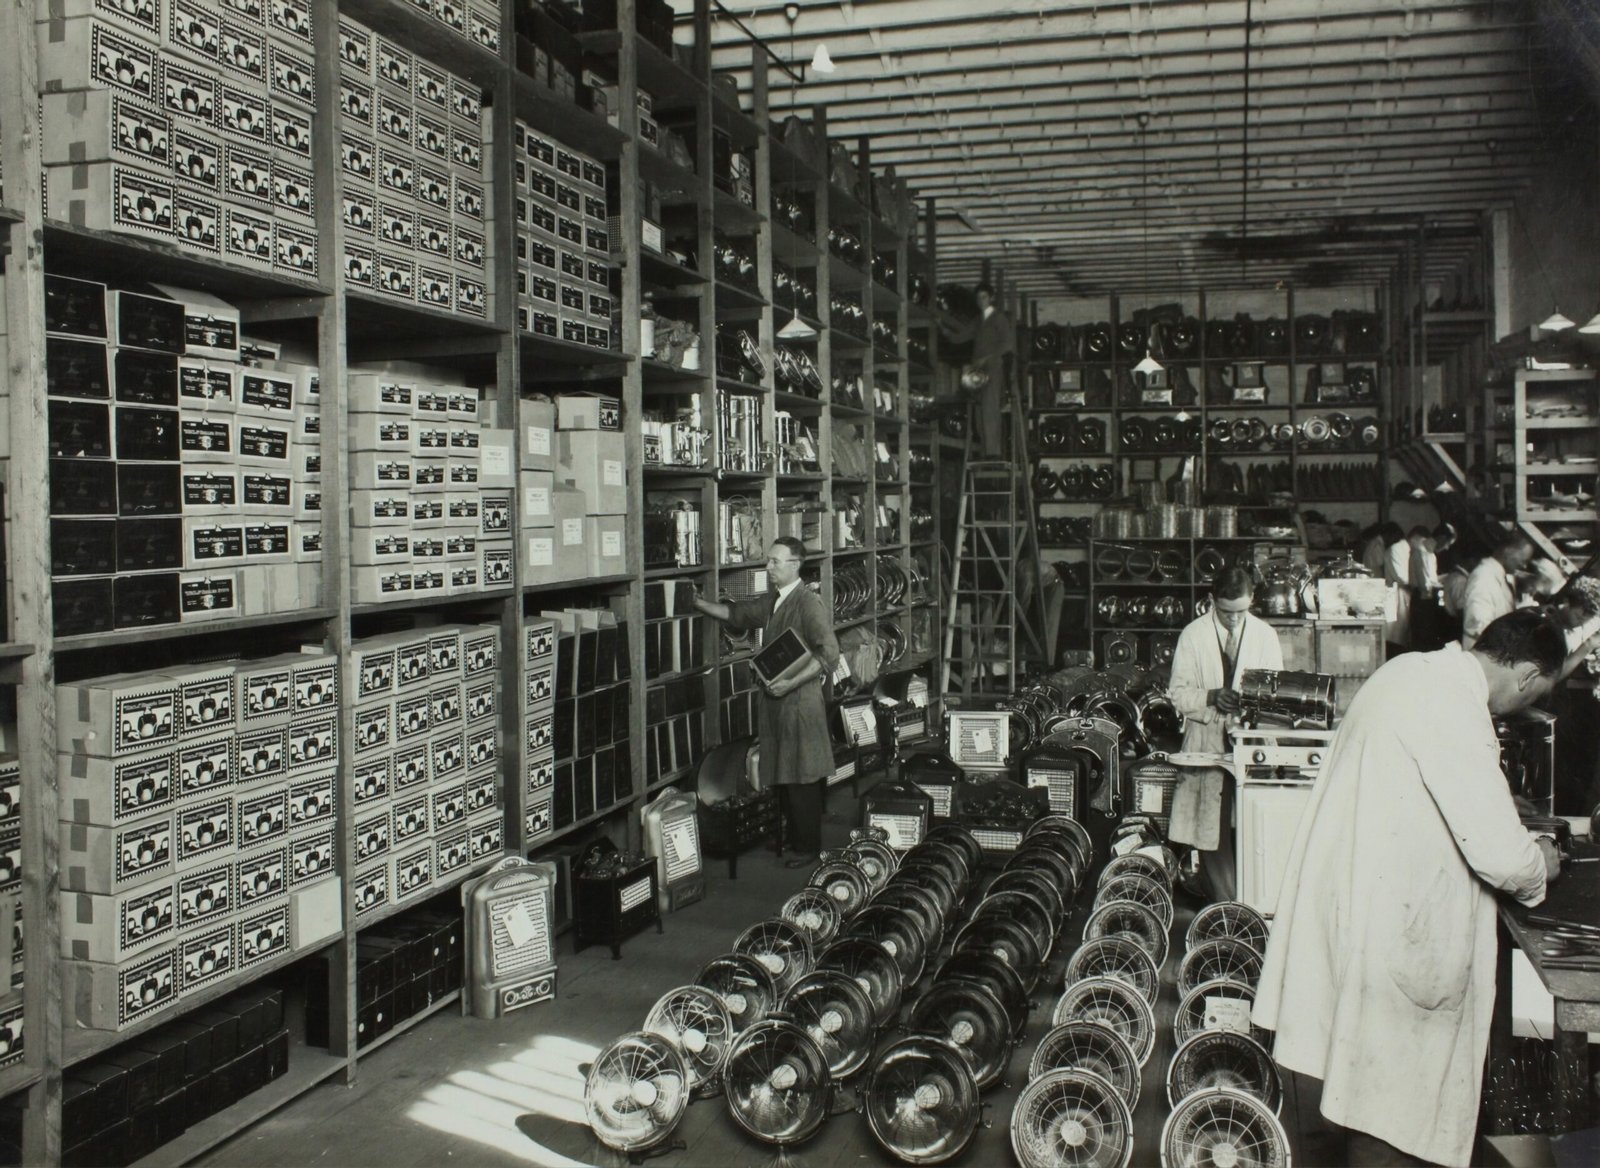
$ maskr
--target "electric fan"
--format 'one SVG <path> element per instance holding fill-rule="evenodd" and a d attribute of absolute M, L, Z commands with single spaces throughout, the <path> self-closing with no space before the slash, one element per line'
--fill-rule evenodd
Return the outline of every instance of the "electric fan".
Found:
<path fill-rule="evenodd" d="M 916 861 L 904 859 L 899 868 L 886 886 L 886 890 L 902 885 L 909 885 L 925 892 L 934 899 L 941 918 L 948 922 L 961 898 L 962 894 L 955 877 L 948 868 L 931 860 Z"/>
<path fill-rule="evenodd" d="M 1072 867 L 1075 883 L 1081 884 L 1091 865 L 1091 854 L 1086 851 L 1078 836 L 1057 827 L 1036 832 L 1024 840 L 1020 846 L 1032 849 L 1047 848 L 1056 852 Z"/>
<path fill-rule="evenodd" d="M 778 994 L 772 974 L 756 958 L 743 954 L 725 954 L 712 959 L 698 973 L 695 983 L 711 990 L 722 1000 L 728 1011 L 735 1032 L 741 1031 L 763 1019 L 777 1007 Z"/>
<path fill-rule="evenodd" d="M 964 893 L 970 880 L 971 872 L 975 866 L 971 863 L 965 850 L 956 843 L 948 839 L 927 839 L 913 849 L 902 859 L 900 867 L 926 868 L 931 867 L 943 873 L 959 892 Z"/>
<path fill-rule="evenodd" d="M 957 824 L 948 823 L 933 828 L 925 838 L 924 842 L 945 843 L 957 848 L 965 858 L 967 871 L 977 868 L 983 860 L 983 849 L 971 831 Z"/>
<path fill-rule="evenodd" d="M 926 939 L 920 931 L 917 918 L 910 912 L 892 905 L 874 901 L 861 910 L 845 927 L 843 935 L 847 937 L 865 937 L 877 942 L 894 960 L 900 970 L 903 987 L 915 985 L 923 972 L 927 949 Z"/>
<path fill-rule="evenodd" d="M 1147 951 L 1138 943 L 1124 935 L 1108 935 L 1086 941 L 1074 952 L 1065 969 L 1065 984 L 1069 985 L 1093 977 L 1109 977 L 1127 983 L 1149 1002 L 1154 1003 L 1159 991 L 1159 972 Z"/>
<path fill-rule="evenodd" d="M 1101 1021 L 1122 1035 L 1134 1051 L 1141 1066 L 1147 1061 L 1154 1047 L 1155 1037 L 1155 1019 L 1151 1004 L 1126 983 L 1110 978 L 1090 978 L 1067 987 L 1055 1006 L 1052 1017 L 1053 1026 L 1075 1020 Z"/>
<path fill-rule="evenodd" d="M 873 1006 L 875 1026 L 885 1026 L 892 1020 L 898 1008 L 904 985 L 899 965 L 878 942 L 864 937 L 844 937 L 832 943 L 817 959 L 816 968 L 841 972 L 852 978 L 866 993 Z"/>
<path fill-rule="evenodd" d="M 819 888 L 835 902 L 842 919 L 847 919 L 862 907 L 869 897 L 869 886 L 865 875 L 851 862 L 840 860 L 829 860 L 819 865 L 808 879 L 809 886 Z"/>
<path fill-rule="evenodd" d="M 715 992 L 703 986 L 693 985 L 670 990 L 659 999 L 648 1013 L 644 1025 L 645 1032 L 664 1037 L 676 1047 L 683 1058 L 689 1074 L 690 1091 L 710 1094 L 717 1089 L 720 1070 L 734 1032 L 729 1010 Z"/>
<path fill-rule="evenodd" d="M 813 956 L 809 940 L 801 929 L 783 918 L 769 918 L 751 926 L 742 932 L 734 943 L 733 952 L 753 957 L 771 974 L 779 997 L 812 968 Z"/>
<path fill-rule="evenodd" d="M 1058 919 L 1051 914 L 1047 903 L 1029 893 L 1017 891 L 1002 891 L 986 896 L 973 911 L 971 920 L 976 921 L 997 916 L 1011 920 L 1021 925 L 1035 937 L 1039 947 L 1041 965 L 1048 961 L 1054 942 Z"/>
<path fill-rule="evenodd" d="M 1258 911 L 1243 902 L 1229 901 L 1208 905 L 1196 914 L 1186 933 L 1186 946 L 1192 948 L 1204 941 L 1220 937 L 1232 937 L 1244 941 L 1258 952 L 1264 954 L 1268 932 L 1267 922 Z"/>
<path fill-rule="evenodd" d="M 865 990 L 850 977 L 836 970 L 816 970 L 797 982 L 783 999 L 783 1012 L 810 1035 L 822 1051 L 834 1080 L 842 1081 L 854 1075 L 865 1063 L 872 1050 L 875 1034 L 873 1006 Z"/>
<path fill-rule="evenodd" d="M 876 1059 L 864 1097 L 864 1107 L 871 1132 L 886 1152 L 903 1162 L 913 1164 L 940 1164 L 961 1155 L 971 1140 L 981 1119 L 978 1086 L 964 1056 L 947 1042 L 926 1036 L 910 1036 L 893 1043 Z"/>
<path fill-rule="evenodd" d="M 1036 983 L 1044 955 L 1040 940 L 1021 923 L 1001 915 L 972 919 L 957 935 L 952 947 L 953 954 L 972 951 L 985 952 L 997 956 L 1017 972 L 1030 992 Z"/>
<path fill-rule="evenodd" d="M 747 1133 L 764 1142 L 786 1149 L 813 1136 L 828 1114 L 831 1098 L 831 1076 L 822 1050 L 803 1028 L 783 1018 L 768 1018 L 741 1034 L 730 1048 L 724 1070 L 725 1093 L 733 1119 Z M 787 1161 L 780 1151 L 779 1163 Z"/>
<path fill-rule="evenodd" d="M 1221 1030 L 1230 1030 L 1247 1034 L 1265 1048 L 1270 1049 L 1272 1042 L 1271 1033 L 1254 1025 L 1249 1018 L 1255 999 L 1255 988 L 1237 982 L 1219 981 L 1198 984 L 1182 997 L 1173 1017 L 1174 1040 L 1180 1046 L 1198 1033 Z"/>
<path fill-rule="evenodd" d="M 1144 852 L 1132 852 L 1109 860 L 1096 882 L 1099 887 L 1120 876 L 1129 875 L 1142 875 L 1171 888 L 1172 878 L 1161 860 Z"/>
<path fill-rule="evenodd" d="M 838 933 L 841 926 L 840 910 L 823 889 L 808 886 L 788 898 L 780 911 L 780 916 L 801 931 L 815 950 L 830 942 Z"/>
<path fill-rule="evenodd" d="M 1276 1113 L 1281 1112 L 1282 1086 L 1277 1068 L 1268 1052 L 1249 1036 L 1233 1031 L 1209 1031 L 1194 1035 L 1177 1050 L 1169 1065 L 1166 1083 L 1167 1095 L 1170 1107 L 1198 1091 L 1222 1088 L 1239 1091 L 1257 1098 Z"/>
<path fill-rule="evenodd" d="M 985 1090 L 1001 1079 L 1008 1065 L 1012 1047 L 1011 1021 L 1004 1007 L 992 990 L 972 980 L 955 979 L 936 982 L 913 1007 L 906 1025 L 909 1032 L 943 1039 L 956 1047 L 967 1060 L 979 1090 Z"/>
<path fill-rule="evenodd" d="M 1042 870 L 1026 867 L 1008 868 L 996 875 L 989 885 L 985 895 L 992 896 L 1006 892 L 1019 892 L 1034 898 L 1044 906 L 1058 931 L 1066 919 L 1068 905 L 1062 890 Z"/>
<path fill-rule="evenodd" d="M 609 1148 L 635 1156 L 667 1144 L 690 1103 L 689 1072 L 678 1049 L 666 1039 L 655 1034 L 633 1033 L 621 1036 L 598 1053 L 585 1081 L 584 1104 L 589 1126 L 599 1140 Z"/>
<path fill-rule="evenodd" d="M 1270 1108 L 1249 1094 L 1222 1088 L 1199 1092 L 1179 1102 L 1168 1117 L 1161 1134 L 1161 1162 L 1165 1168 L 1202 1168 L 1227 1165 L 1231 1168 L 1289 1168 L 1291 1159 L 1286 1132 Z"/>
<path fill-rule="evenodd" d="M 858 829 L 853 831 L 851 841 L 843 851 L 843 857 L 856 864 L 867 877 L 871 890 L 874 894 L 883 887 L 897 868 L 899 861 L 896 854 L 881 837 L 881 829 L 870 829 L 866 832 Z"/>
<path fill-rule="evenodd" d="M 1045 815 L 1031 825 L 1024 838 L 1049 830 L 1061 831 L 1073 836 L 1078 840 L 1085 857 L 1086 863 L 1093 861 L 1094 849 L 1092 840 L 1086 828 L 1077 820 L 1071 816 L 1057 813 Z"/>
<path fill-rule="evenodd" d="M 1131 1047 L 1122 1035 L 1101 1021 L 1076 1020 L 1053 1027 L 1040 1041 L 1030 1061 L 1028 1075 L 1030 1081 L 1055 1070 L 1085 1070 L 1101 1076 L 1117 1090 L 1132 1111 L 1137 1105 L 1141 1087 L 1141 1068 Z"/>
<path fill-rule="evenodd" d="M 1019 1095 L 1011 1115 L 1011 1144 L 1021 1168 L 1127 1168 L 1133 1152 L 1132 1118 L 1130 1109 L 1113 1085 L 1093 1072 L 1082 1070 L 1055 1070 L 1034 1079 Z"/>
<path fill-rule="evenodd" d="M 1143 905 L 1151 910 L 1161 922 L 1163 929 L 1170 929 L 1174 913 L 1174 905 L 1170 887 L 1164 882 L 1142 874 L 1124 874 L 1105 881 L 1096 891 L 1094 904 L 1096 908 L 1115 902 L 1130 902 Z"/>
<path fill-rule="evenodd" d="M 1018 972 L 1002 958 L 988 951 L 969 950 L 952 954 L 938 970 L 935 976 L 936 983 L 954 980 L 971 980 L 989 989 L 1002 1004 L 1011 1020 L 1013 1033 L 1019 1037 L 1025 1027 L 1031 1006 L 1027 987 Z"/>
<path fill-rule="evenodd" d="M 1207 982 L 1222 981 L 1234 982 L 1253 988 L 1258 982 L 1262 967 L 1262 956 L 1245 941 L 1229 937 L 1221 937 L 1199 943 L 1184 955 L 1179 971 L 1178 988 L 1180 994 L 1186 994 L 1197 985 Z"/>
<path fill-rule="evenodd" d="M 900 908 L 910 913 L 916 920 L 926 943 L 926 952 L 935 952 L 941 943 L 945 928 L 945 919 L 938 902 L 934 895 L 926 889 L 913 883 L 892 881 L 872 901 L 872 906 L 885 905 Z"/>
<path fill-rule="evenodd" d="M 1158 969 L 1164 964 L 1167 954 L 1168 942 L 1167 933 L 1156 914 L 1142 904 L 1126 901 L 1113 901 L 1093 910 L 1084 927 L 1083 938 L 1088 941 L 1103 936 L 1126 935 L 1144 948 Z"/>
<path fill-rule="evenodd" d="M 1057 849 L 1043 845 L 1030 845 L 1025 842 L 1004 865 L 1003 872 L 1021 868 L 1044 872 L 1061 888 L 1063 897 L 1070 899 L 1075 896 L 1080 885 L 1080 875 L 1075 861 L 1062 855 Z"/>

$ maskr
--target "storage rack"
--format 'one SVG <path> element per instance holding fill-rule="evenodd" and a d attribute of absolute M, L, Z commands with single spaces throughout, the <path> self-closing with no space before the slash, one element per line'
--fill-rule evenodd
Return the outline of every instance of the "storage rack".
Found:
<path fill-rule="evenodd" d="M 1303 356 L 1298 353 L 1293 325 L 1296 314 L 1294 289 L 1284 289 L 1280 318 L 1288 324 L 1287 352 L 1277 355 L 1219 356 L 1209 350 L 1205 326 L 1210 317 L 1207 293 L 1201 290 L 1192 308 L 1201 326 L 1199 346 L 1193 358 L 1159 358 L 1169 371 L 1179 366 L 1186 368 L 1197 395 L 1194 404 L 1182 406 L 1160 402 L 1158 390 L 1147 405 L 1123 402 L 1117 388 L 1137 360 L 1117 355 L 1115 340 L 1124 302 L 1112 296 L 1103 319 L 1111 326 L 1113 355 L 1108 361 L 1032 360 L 1032 331 L 1021 338 L 1028 345 L 1024 391 L 1029 393 L 1034 373 L 1051 370 L 1074 370 L 1085 377 L 1092 373 L 1110 383 L 1111 403 L 1100 406 L 1055 405 L 1034 394 L 1027 403 L 1030 422 L 1030 468 L 1043 460 L 1057 469 L 1072 464 L 1110 466 L 1117 478 L 1111 498 L 1126 496 L 1134 462 L 1143 462 L 1162 480 L 1174 472 L 1180 459 L 1192 452 L 1202 473 L 1202 490 L 1217 459 L 1249 465 L 1288 463 L 1297 494 L 1302 469 L 1337 463 L 1370 465 L 1379 484 L 1387 481 L 1388 376 L 1380 376 L 1384 355 Z M 1215 421 L 1260 417 L 1269 424 L 1282 421 L 1294 423 L 1335 412 L 1378 419 L 1383 439 L 1371 448 L 1314 449 L 1298 441 L 1287 447 L 1238 450 L 1216 445 L 1210 431 Z M 1365 403 L 1317 404 L 1306 401 L 1307 372 L 1320 361 L 1369 368 L 1378 384 L 1377 400 Z M 1038 449 L 1036 435 L 1041 414 L 1068 413 L 1101 419 L 1107 435 L 1104 453 L 1047 453 Z M 1123 450 L 1122 426 L 1127 419 L 1180 415 L 1199 421 L 1202 438 L 1200 448 Z M 1262 364 L 1267 402 L 1206 403 L 1206 374 L 1240 364 Z M 1363 525 L 1387 514 L 1387 490 L 1370 493 L 1302 499 L 1301 505 L 1357 518 Z M 1040 517 L 1089 516 L 1107 499 L 1037 499 Z M 1043 555 L 1071 561 L 1082 558 L 1086 543 L 1041 540 Z M 1024 316 L 1037 328 L 1037 306 L 1023 305 Z M 1068 598 L 1086 599 L 1087 588 L 1067 588 Z M 1063 621 L 1063 645 L 1070 635 Z M 1073 327 L 1089 323 L 1074 319 Z"/>
<path fill-rule="evenodd" d="M 44 220 L 38 134 L 14 132 L 33 123 L 39 89 L 28 7 L 8 4 L 0 15 L 0 119 L 6 204 L 0 218 L 10 242 L 4 297 L 9 350 L 8 568 L 12 621 L 0 650 L 0 682 L 14 690 L 23 784 L 26 1056 L 0 1073 L 0 1099 L 26 1095 L 23 1160 L 44 1166 L 60 1162 L 63 1071 L 149 1027 L 114 1033 L 73 1029 L 64 1022 L 60 974 L 54 684 L 106 672 L 109 653 L 122 665 L 153 666 L 225 655 L 243 634 L 288 648 L 314 642 L 348 662 L 353 640 L 412 620 L 473 620 L 499 624 L 501 695 L 521 694 L 527 674 L 521 647 L 530 616 L 550 606 L 613 604 L 636 632 L 643 624 L 644 571 L 641 525 L 627 525 L 628 572 L 578 583 L 534 586 L 520 554 L 511 588 L 417 603 L 353 605 L 350 591 L 346 397 L 348 365 L 373 360 L 423 361 L 485 390 L 502 426 L 514 425 L 519 398 L 531 392 L 591 388 L 622 397 L 630 515 L 642 514 L 645 491 L 661 480 L 698 489 L 707 518 L 725 491 L 758 494 L 769 526 L 781 494 L 796 487 L 770 469 L 746 477 L 718 474 L 715 448 L 703 473 L 680 476 L 643 472 L 640 416 L 646 397 L 669 385 L 714 390 L 714 323 L 724 313 L 755 321 L 768 373 L 759 390 L 769 436 L 773 409 L 772 227 L 768 213 L 776 147 L 767 123 L 766 62 L 756 48 L 751 115 L 710 83 L 708 0 L 694 6 L 695 52 L 687 67 L 637 34 L 634 0 L 617 0 L 617 31 L 582 34 L 584 52 L 615 72 L 621 117 L 615 127 L 518 68 L 518 35 L 510 6 L 502 6 L 498 52 L 464 39 L 403 0 L 314 0 L 317 92 L 338 90 L 337 17 L 347 15 L 483 88 L 495 146 L 490 194 L 495 271 L 491 312 L 484 321 L 386 301 L 348 285 L 338 261 L 346 233 L 336 196 L 317 199 L 315 227 L 324 262 L 316 280 L 259 272 L 134 238 Z M 57 639 L 52 629 L 44 392 L 43 277 L 46 270 L 115 282 L 160 281 L 212 292 L 240 306 L 248 332 L 289 338 L 314 351 L 321 371 L 324 577 L 321 601 L 292 613 Z M 610 246 L 620 275 L 621 347 L 599 350 L 518 330 L 514 214 L 507 150 L 517 119 L 614 167 L 624 232 Z M 936 450 L 930 431 L 910 432 L 906 389 L 933 375 L 907 361 L 906 329 L 930 323 L 906 295 L 907 272 L 919 262 L 932 283 L 933 233 L 919 254 L 909 222 L 895 231 L 846 192 L 831 190 L 823 167 L 799 171 L 819 196 L 819 232 L 832 212 L 860 219 L 867 242 L 896 251 L 897 288 L 879 290 L 863 279 L 863 307 L 895 316 L 898 351 L 879 356 L 866 346 L 864 376 L 881 364 L 899 389 L 892 414 L 851 419 L 900 449 L 898 471 L 881 482 L 841 483 L 831 474 L 827 426 L 848 415 L 825 395 L 811 405 L 820 421 L 818 489 L 830 507 L 848 491 L 911 498 L 904 453 L 917 440 Z M 330 1041 L 327 1051 L 296 1045 L 287 1074 L 160 1149 L 147 1163 L 181 1163 L 329 1077 L 354 1082 L 359 1069 L 355 1019 L 355 922 L 347 907 L 342 933 L 315 950 L 301 950 L 203 992 L 148 1021 L 160 1025 L 316 951 L 330 960 Z M 755 296 L 670 267 L 640 245 L 641 178 L 669 186 L 698 227 L 698 272 L 711 273 L 712 234 L 719 222 L 756 236 L 761 290 Z M 635 785 L 636 795 L 534 840 L 527 832 L 519 703 L 500 702 L 506 848 L 539 854 L 562 838 L 626 813 L 657 788 L 688 777 L 684 769 Z M 664 283 L 689 288 L 703 335 L 702 370 L 697 376 L 637 358 L 642 292 Z M 697 156 L 692 174 L 642 142 L 634 94 L 642 86 L 693 118 Z M 744 208 L 711 183 L 713 125 L 756 152 L 757 207 Z M 836 565 L 866 554 L 909 560 L 908 507 L 903 505 L 895 533 L 868 532 L 866 552 L 824 546 L 814 563 L 829 603 Z M 641 636 L 631 635 L 631 749 L 634 775 L 644 775 L 645 690 L 665 679 L 646 679 Z M 325 99 L 315 111 L 313 172 L 325 196 L 338 190 L 334 102 Z M 354 846 L 352 758 L 345 751 L 339 769 L 340 876 L 349 880 Z M 714 632 L 705 628 L 707 709 L 720 698 Z M 726 567 L 712 554 L 700 569 L 682 572 L 713 594 Z M 822 305 L 837 264 L 812 240 Z M 901 614 L 876 604 L 858 623 L 874 625 Z M 817 320 L 820 353 L 831 357 L 832 330 Z M 340 737 L 351 742 L 352 707 L 341 704 Z M 818 110 L 812 124 L 825 142 L 826 114 Z M 856 161 L 868 171 L 868 149 L 863 140 Z M 455 1002 L 454 994 L 435 1002 L 428 1014 Z"/>

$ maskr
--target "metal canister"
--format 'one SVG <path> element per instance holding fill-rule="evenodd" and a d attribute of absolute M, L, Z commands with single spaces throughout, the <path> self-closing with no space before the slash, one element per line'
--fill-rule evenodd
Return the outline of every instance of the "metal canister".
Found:
<path fill-rule="evenodd" d="M 1178 538 L 1178 506 L 1170 503 L 1158 503 L 1153 506 L 1151 513 L 1152 534 L 1161 538 Z"/>
<path fill-rule="evenodd" d="M 1263 719 L 1287 723 L 1294 727 L 1331 729 L 1335 711 L 1334 678 L 1327 675 L 1305 672 L 1252 669 L 1243 671 L 1240 677 L 1241 715 L 1246 722 L 1254 723 Z"/>
<path fill-rule="evenodd" d="M 1206 508 L 1205 529 L 1206 536 L 1216 538 L 1231 538 L 1237 535 L 1237 508 L 1229 505 L 1214 505 Z"/>

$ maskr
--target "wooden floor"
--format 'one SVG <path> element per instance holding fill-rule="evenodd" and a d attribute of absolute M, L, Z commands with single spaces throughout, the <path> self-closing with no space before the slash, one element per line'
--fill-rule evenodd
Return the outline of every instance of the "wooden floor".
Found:
<path fill-rule="evenodd" d="M 598 1146 L 582 1121 L 583 1070 L 598 1048 L 622 1032 L 639 1027 L 652 1002 L 668 988 L 689 982 L 705 960 L 727 950 L 741 928 L 775 912 L 785 897 L 804 883 L 805 872 L 786 870 L 769 851 L 746 855 L 736 881 L 728 881 L 725 864 L 712 864 L 707 899 L 668 917 L 664 934 L 647 933 L 626 943 L 621 962 L 599 948 L 572 955 L 568 940 L 560 957 L 558 1000 L 494 1021 L 464 1019 L 452 1010 L 431 1018 L 361 1063 L 358 1083 L 324 1085 L 210 1153 L 201 1163 L 234 1168 L 286 1165 L 381 1165 L 385 1168 L 432 1168 L 449 1163 L 490 1166 L 591 1164 L 616 1165 L 619 1159 Z M 1087 891 L 1036 994 L 1027 1032 L 1012 1057 L 1010 1081 L 985 1095 L 990 1126 L 981 1129 L 957 1164 L 971 1167 L 1014 1164 L 1009 1144 L 1008 1118 L 1035 1044 L 1049 1027 L 1050 1010 L 1061 989 L 1061 970 L 1079 935 Z M 1170 1023 L 1177 1000 L 1173 985 L 1191 908 L 1180 907 L 1157 1013 L 1159 1037 L 1147 1066 L 1135 1119 L 1134 1165 L 1159 1165 L 1159 1135 L 1167 1113 L 1164 1076 L 1173 1048 Z M 720 1097 L 693 1103 L 678 1133 L 688 1146 L 653 1161 L 665 1168 L 770 1164 L 774 1150 L 740 1134 Z M 818 1136 L 793 1152 L 791 1162 L 803 1168 L 892 1163 L 875 1142 L 862 1116 L 847 1114 L 829 1118 Z M 847 785 L 832 792 L 826 840 L 842 842 L 857 809 Z"/>

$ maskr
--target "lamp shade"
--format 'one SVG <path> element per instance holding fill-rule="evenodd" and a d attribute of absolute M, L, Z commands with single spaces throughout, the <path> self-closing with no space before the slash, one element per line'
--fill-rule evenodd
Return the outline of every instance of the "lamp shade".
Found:
<path fill-rule="evenodd" d="M 1587 322 L 1577 329 L 1581 333 L 1591 335 L 1600 334 L 1600 311 L 1593 316 Z"/>
<path fill-rule="evenodd" d="M 1133 372 L 1147 376 L 1164 371 L 1164 367 L 1154 359 L 1148 350 L 1145 356 L 1134 368 Z"/>
<path fill-rule="evenodd" d="M 1563 331 L 1574 327 L 1576 323 L 1557 310 L 1539 324 L 1539 328 L 1545 331 Z"/>
<path fill-rule="evenodd" d="M 775 334 L 779 340 L 805 340 L 815 338 L 818 334 L 816 330 L 796 315 Z"/>
<path fill-rule="evenodd" d="M 830 56 L 825 43 L 819 43 L 815 50 L 811 63 L 811 69 L 815 72 L 821 74 L 832 74 L 836 67 Z"/>

